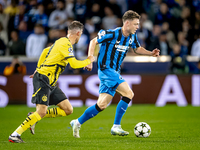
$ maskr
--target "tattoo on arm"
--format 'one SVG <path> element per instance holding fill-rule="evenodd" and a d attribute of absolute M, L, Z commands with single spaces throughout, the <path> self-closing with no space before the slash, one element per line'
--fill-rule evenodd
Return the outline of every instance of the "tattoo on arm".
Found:
<path fill-rule="evenodd" d="M 141 54 L 137 53 L 137 49 L 139 48 L 135 48 L 134 50 L 133 48 L 134 53 L 139 55 Z"/>

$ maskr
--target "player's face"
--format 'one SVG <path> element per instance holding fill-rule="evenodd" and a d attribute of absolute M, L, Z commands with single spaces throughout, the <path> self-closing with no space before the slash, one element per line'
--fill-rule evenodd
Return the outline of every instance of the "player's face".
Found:
<path fill-rule="evenodd" d="M 139 27 L 139 19 L 132 19 L 134 20 L 129 20 L 128 23 L 127 28 L 131 34 L 135 34 L 136 31 Z"/>
<path fill-rule="evenodd" d="M 77 32 L 77 37 L 75 41 L 75 44 L 77 44 L 81 36 L 83 31 L 81 30 Z"/>

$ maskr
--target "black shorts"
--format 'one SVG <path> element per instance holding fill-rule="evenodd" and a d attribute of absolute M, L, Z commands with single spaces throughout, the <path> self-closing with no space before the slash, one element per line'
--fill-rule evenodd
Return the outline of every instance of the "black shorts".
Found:
<path fill-rule="evenodd" d="M 43 104 L 48 106 L 49 105 L 56 105 L 67 98 L 60 88 L 56 86 L 54 87 L 50 86 L 48 77 L 44 75 L 40 74 L 37 72 L 36 72 L 33 78 L 34 94 L 33 92 L 32 99 L 32 103 L 39 104 Z"/>

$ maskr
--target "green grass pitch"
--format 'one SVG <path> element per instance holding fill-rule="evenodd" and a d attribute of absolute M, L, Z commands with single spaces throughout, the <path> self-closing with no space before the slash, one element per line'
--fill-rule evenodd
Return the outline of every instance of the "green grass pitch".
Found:
<path fill-rule="evenodd" d="M 62 150 L 110 150 L 114 149 L 119 150 L 126 150 L 124 149 L 133 150 L 150 150 L 148 149 L 157 150 L 200 150 L 200 107 L 194 107 L 190 106 L 184 107 L 180 107 L 168 104 L 164 107 L 157 107 L 154 105 L 134 105 L 128 108 L 122 120 L 122 125 L 123 129 L 129 131 L 129 135 L 124 137 L 120 136 L 111 136 L 110 132 L 113 122 L 115 113 L 116 105 L 112 105 L 103 111 L 94 118 L 82 125 L 80 132 L 81 139 L 77 139 L 72 136 L 72 130 L 69 124 L 70 121 L 80 116 L 87 107 L 74 108 L 74 113 L 68 117 L 48 118 L 42 119 L 36 126 L 36 134 L 32 136 L 29 130 L 28 130 L 22 134 L 22 139 L 27 143 L 12 143 L 8 142 L 8 137 L 24 120 L 29 111 L 34 111 L 36 108 L 29 108 L 24 105 L 9 105 L 4 108 L 0 108 L 0 150 L 49 150 L 53 149 Z M 151 126 L 152 132 L 149 138 L 137 138 L 134 134 L 134 127 L 137 123 L 142 121 L 146 122 Z"/>

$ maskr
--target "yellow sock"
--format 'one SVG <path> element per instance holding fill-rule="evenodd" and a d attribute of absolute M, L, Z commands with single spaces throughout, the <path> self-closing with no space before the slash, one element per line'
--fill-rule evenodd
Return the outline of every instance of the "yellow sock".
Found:
<path fill-rule="evenodd" d="M 67 116 L 66 115 L 65 111 L 61 109 L 58 107 L 54 108 L 52 108 L 48 110 L 47 111 L 46 116 L 45 114 L 44 118 L 51 118 L 63 116 Z"/>
<path fill-rule="evenodd" d="M 27 117 L 25 120 L 15 131 L 20 135 L 34 124 L 40 120 L 41 120 L 41 119 L 40 115 L 36 112 L 34 112 L 34 113 Z"/>

